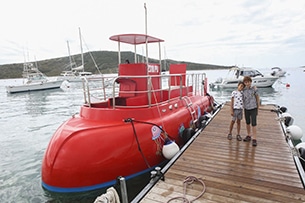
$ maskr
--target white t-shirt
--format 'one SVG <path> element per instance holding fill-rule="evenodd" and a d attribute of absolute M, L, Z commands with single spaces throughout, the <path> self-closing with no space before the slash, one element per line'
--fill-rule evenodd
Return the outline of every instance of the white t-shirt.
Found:
<path fill-rule="evenodd" d="M 232 97 L 234 102 L 233 105 L 233 109 L 243 109 L 243 95 L 242 91 L 234 90 L 232 93 L 231 97 Z"/>

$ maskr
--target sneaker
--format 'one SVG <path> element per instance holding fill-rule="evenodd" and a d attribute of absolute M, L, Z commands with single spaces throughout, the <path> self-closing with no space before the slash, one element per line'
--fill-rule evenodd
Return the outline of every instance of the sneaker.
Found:
<path fill-rule="evenodd" d="M 236 138 L 239 142 L 240 141 L 242 140 L 242 137 L 239 135 L 237 135 Z"/>
<path fill-rule="evenodd" d="M 245 142 L 247 142 L 251 141 L 251 136 L 247 135 L 243 140 Z"/>
<path fill-rule="evenodd" d="M 254 139 L 252 141 L 252 146 L 257 146 L 257 141 L 258 140 Z"/>
<path fill-rule="evenodd" d="M 230 140 L 232 139 L 232 134 L 228 134 L 227 139 Z"/>

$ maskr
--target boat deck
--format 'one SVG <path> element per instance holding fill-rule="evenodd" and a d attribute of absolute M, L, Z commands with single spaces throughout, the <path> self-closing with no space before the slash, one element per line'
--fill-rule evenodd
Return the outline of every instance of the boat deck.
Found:
<path fill-rule="evenodd" d="M 277 117 L 276 113 L 269 111 L 274 108 L 273 105 L 264 105 L 259 109 L 257 131 L 257 137 L 258 143 L 257 147 L 252 147 L 251 143 L 236 140 L 236 123 L 233 130 L 233 138 L 230 142 L 227 137 L 230 119 L 229 106 L 227 103 L 210 123 L 164 175 L 165 181 L 159 180 L 155 186 L 145 195 L 141 202 L 166 202 L 175 197 L 183 196 L 183 182 L 187 176 L 192 176 L 203 179 L 206 189 L 205 193 L 199 199 L 193 202 L 206 202 L 210 203 L 215 202 L 253 202 L 257 203 L 284 202 L 305 202 L 305 191 L 294 163 L 290 149 L 287 144 L 280 124 L 275 118 Z M 199 195 L 203 188 L 197 181 L 192 184 L 187 186 L 186 197 L 190 201 Z M 246 129 L 243 119 L 241 130 L 242 137 L 246 136 Z M 170 202 L 182 202 L 182 199 Z"/>

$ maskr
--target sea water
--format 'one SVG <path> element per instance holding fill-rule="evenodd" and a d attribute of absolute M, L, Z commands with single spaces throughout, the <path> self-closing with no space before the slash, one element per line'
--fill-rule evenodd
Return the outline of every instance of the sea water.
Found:
<path fill-rule="evenodd" d="M 5 86 L 20 83 L 22 79 L 6 79 L 0 81 L 0 124 L 1 128 L 0 139 L 0 202 L 33 202 L 37 203 L 46 202 L 93 202 L 96 196 L 101 195 L 100 191 L 89 192 L 80 194 L 53 194 L 43 190 L 41 186 L 41 164 L 45 150 L 55 130 L 65 121 L 75 114 L 79 112 L 80 106 L 84 103 L 81 83 L 64 83 L 61 89 L 34 92 L 11 94 L 6 93 Z M 304 89 L 305 85 L 305 72 L 300 68 L 288 68 L 286 77 L 281 78 L 274 84 L 272 88 L 259 88 L 259 93 L 261 98 L 262 104 L 274 104 L 287 107 L 288 111 L 294 118 L 294 124 L 300 126 L 305 133 L 305 93 Z M 209 94 L 213 95 L 218 103 L 229 101 L 232 90 L 225 90 L 217 91 L 209 90 Z M 199 72 L 206 72 L 209 82 L 214 82 L 217 78 L 226 76 L 228 70 L 208 70 Z M 270 74 L 271 70 L 262 70 L 263 73 Z"/>

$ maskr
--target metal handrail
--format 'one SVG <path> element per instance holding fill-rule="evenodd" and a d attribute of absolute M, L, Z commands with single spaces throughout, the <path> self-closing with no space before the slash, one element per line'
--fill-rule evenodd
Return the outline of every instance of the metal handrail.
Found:
<path fill-rule="evenodd" d="M 152 101 L 155 92 L 160 92 L 164 90 L 168 90 L 168 100 L 160 102 L 167 102 L 171 100 L 171 91 L 175 88 L 179 88 L 179 96 L 181 100 L 183 92 L 183 88 L 193 86 L 192 93 L 195 95 L 203 95 L 204 88 L 201 81 L 205 80 L 207 74 L 203 73 L 192 73 L 190 74 L 185 74 L 186 78 L 186 82 L 183 86 L 183 74 L 152 75 L 142 76 L 126 75 L 122 76 L 108 77 L 103 76 L 101 77 L 89 78 L 83 77 L 83 84 L 84 104 L 91 108 L 93 102 L 92 97 L 98 100 L 98 102 L 107 101 L 108 99 L 112 99 L 112 108 L 137 108 L 150 107 L 158 104 L 153 104 Z M 139 78 L 147 79 L 147 90 L 143 91 L 128 91 L 128 93 L 140 94 L 147 93 L 148 103 L 147 105 L 131 106 L 127 106 L 117 105 L 115 99 L 119 94 L 119 87 L 117 83 L 118 79 L 134 79 Z M 155 78 L 160 78 L 161 83 L 160 88 L 156 89 L 153 87 L 152 80 Z M 172 86 L 171 83 L 171 77 L 179 77 L 179 84 Z M 91 86 L 91 82 L 96 82 L 102 85 L 97 88 Z M 94 92 L 98 92 L 98 96 L 93 96 Z M 111 90 L 110 91 L 109 86 L 112 86 Z M 106 85 L 108 80 L 109 85 Z M 122 90 L 121 93 L 125 93 Z M 186 93 L 189 94 L 189 92 Z"/>

